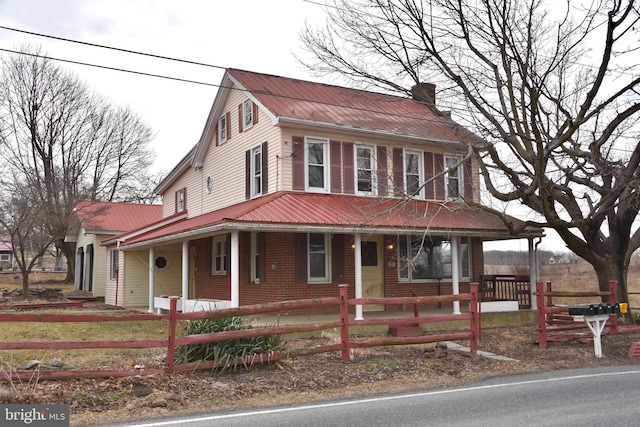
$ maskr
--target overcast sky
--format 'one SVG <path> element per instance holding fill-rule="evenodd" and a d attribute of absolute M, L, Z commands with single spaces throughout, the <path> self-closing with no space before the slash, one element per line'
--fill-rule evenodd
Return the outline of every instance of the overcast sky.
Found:
<path fill-rule="evenodd" d="M 0 0 L 0 26 L 168 57 L 209 64 L 216 67 L 199 66 L 124 53 L 0 29 L 0 48 L 13 50 L 23 41 L 42 48 L 51 57 L 196 81 L 213 85 L 219 84 L 225 68 L 229 67 L 290 77 L 313 80 L 294 59 L 293 52 L 302 53 L 298 36 L 306 21 L 313 23 L 323 21 L 323 11 L 318 3 L 301 0 L 181 0 Z M 98 92 L 109 97 L 114 104 L 131 106 L 157 134 L 152 144 L 156 154 L 155 169 L 168 172 L 198 141 L 218 87 L 176 81 L 59 62 L 60 66 L 72 70 Z"/>
<path fill-rule="evenodd" d="M 194 65 L 131 54 L 36 36 L 0 28 L 0 49 L 13 50 L 24 42 L 41 47 L 49 57 L 154 74 L 206 83 L 196 84 L 60 62 L 60 66 L 72 70 L 98 92 L 109 97 L 114 104 L 131 106 L 156 133 L 152 146 L 156 154 L 155 170 L 169 172 L 198 141 L 224 72 L 228 67 L 309 80 L 316 80 L 306 73 L 294 58 L 293 54 L 304 55 L 298 35 L 306 22 L 312 25 L 325 23 L 320 0 L 134 0 L 0 0 L 0 26 L 85 42 L 208 64 L 215 67 Z M 512 242 L 505 248 L 503 243 L 497 248 L 526 250 L 527 240 Z M 563 250 L 562 244 L 545 244 L 548 249 Z"/>

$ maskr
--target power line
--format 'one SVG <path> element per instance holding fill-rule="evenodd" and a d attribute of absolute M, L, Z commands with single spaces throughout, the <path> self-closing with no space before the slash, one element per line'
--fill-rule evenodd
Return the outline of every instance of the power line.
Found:
<path fill-rule="evenodd" d="M 56 36 L 49 35 L 15 28 L 0 25 L 0 29 L 2 29 L 47 38 L 73 43 L 117 51 L 145 56 L 167 60 L 175 61 L 195 65 L 219 69 L 226 69 L 226 67 L 194 61 L 175 58 L 143 52 L 126 49 L 110 46 L 92 43 Z M 90 64 L 81 64 L 85 66 Z"/>

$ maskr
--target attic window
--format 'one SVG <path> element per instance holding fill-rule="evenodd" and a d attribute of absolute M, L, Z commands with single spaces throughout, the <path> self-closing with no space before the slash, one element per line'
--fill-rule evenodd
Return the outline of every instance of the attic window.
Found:
<path fill-rule="evenodd" d="M 186 188 L 183 188 L 175 192 L 175 208 L 176 213 L 185 211 L 186 209 Z"/>
<path fill-rule="evenodd" d="M 227 128 L 228 124 L 227 121 L 227 117 L 226 115 L 222 115 L 219 119 L 218 129 L 219 133 L 219 144 L 222 144 L 226 142 L 228 137 L 227 132 Z"/>
<path fill-rule="evenodd" d="M 253 113 L 253 102 L 248 99 L 243 102 L 243 124 L 244 130 L 246 130 L 252 127 L 254 122 Z"/>
<path fill-rule="evenodd" d="M 210 176 L 208 176 L 206 180 L 205 188 L 207 193 L 211 193 L 213 184 L 212 177 Z"/>

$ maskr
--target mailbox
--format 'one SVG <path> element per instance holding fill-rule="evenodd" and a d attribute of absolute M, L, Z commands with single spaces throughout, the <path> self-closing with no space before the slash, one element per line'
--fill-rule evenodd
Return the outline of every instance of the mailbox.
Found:
<path fill-rule="evenodd" d="M 599 303 L 595 304 L 587 304 L 569 305 L 569 315 L 576 316 L 582 315 L 585 316 L 590 316 L 606 314 L 618 314 L 621 312 L 619 303 Z"/>

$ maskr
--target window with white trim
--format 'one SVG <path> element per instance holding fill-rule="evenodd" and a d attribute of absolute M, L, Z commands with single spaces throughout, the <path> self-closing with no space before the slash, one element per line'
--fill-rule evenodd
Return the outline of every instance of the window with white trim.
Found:
<path fill-rule="evenodd" d="M 183 188 L 176 191 L 176 213 L 179 212 L 186 210 L 186 190 L 187 189 Z"/>
<path fill-rule="evenodd" d="M 251 197 L 256 197 L 262 195 L 262 145 L 256 147 L 251 150 L 251 172 L 250 170 L 251 178 Z"/>
<path fill-rule="evenodd" d="M 260 252 L 261 245 L 261 241 L 264 237 L 263 233 L 255 232 L 251 232 L 251 283 L 260 283 L 263 278 L 260 277 L 263 270 L 262 268 L 263 258 Z"/>
<path fill-rule="evenodd" d="M 253 103 L 250 99 L 246 99 L 248 100 L 243 101 L 243 129 L 246 130 L 252 127 L 254 122 L 253 113 Z"/>
<path fill-rule="evenodd" d="M 408 197 L 424 198 L 423 184 L 424 180 L 423 169 L 422 152 L 406 150 L 404 154 L 405 166 L 405 191 Z"/>
<path fill-rule="evenodd" d="M 316 233 L 308 233 L 308 282 L 325 283 L 330 281 L 330 243 L 328 234 Z"/>
<path fill-rule="evenodd" d="M 218 127 L 219 137 L 219 144 L 222 144 L 226 142 L 228 137 L 227 132 L 228 125 L 227 122 L 227 118 L 226 114 L 223 114 L 219 119 Z"/>
<path fill-rule="evenodd" d="M 366 145 L 355 145 L 355 155 L 356 185 L 357 193 L 361 195 L 376 195 L 376 173 L 374 153 L 374 147 Z"/>
<path fill-rule="evenodd" d="M 111 280 L 116 280 L 117 278 L 117 274 L 119 267 L 119 250 L 115 249 L 110 251 L 110 259 L 109 276 Z"/>
<path fill-rule="evenodd" d="M 398 269 L 400 281 L 426 281 L 434 279 L 450 279 L 452 275 L 451 241 L 444 236 L 406 235 L 398 236 Z M 469 247 L 467 238 L 462 238 L 459 246 L 460 274 L 460 279 L 469 279 L 470 269 Z"/>
<path fill-rule="evenodd" d="M 444 158 L 445 178 L 446 198 L 449 200 L 460 198 L 463 194 L 463 185 L 462 174 L 463 170 L 460 164 L 461 160 L 461 156 L 453 156 L 445 155 Z"/>
<path fill-rule="evenodd" d="M 305 182 L 306 191 L 329 192 L 329 147 L 328 140 L 315 138 L 305 138 L 305 167 L 306 171 Z"/>
<path fill-rule="evenodd" d="M 211 275 L 222 275 L 226 274 L 226 236 L 217 236 L 212 239 L 212 262 Z"/>

